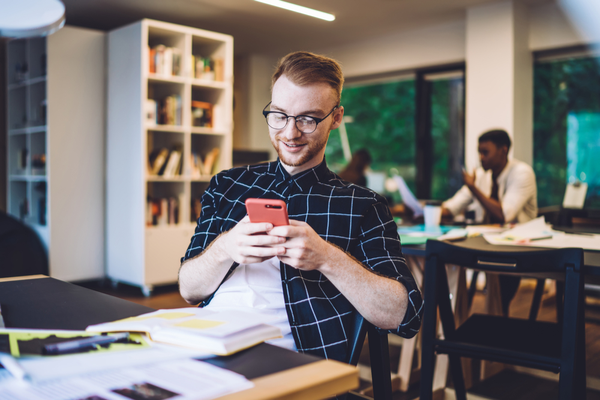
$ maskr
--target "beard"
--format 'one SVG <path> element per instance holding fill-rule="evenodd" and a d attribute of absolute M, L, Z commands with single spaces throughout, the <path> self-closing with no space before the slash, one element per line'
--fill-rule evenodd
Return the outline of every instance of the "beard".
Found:
<path fill-rule="evenodd" d="M 281 162 L 286 165 L 294 167 L 301 166 L 313 160 L 323 149 L 326 146 L 329 134 L 326 134 L 312 140 L 307 141 L 283 141 L 280 137 L 280 135 L 276 135 L 275 138 L 271 137 L 271 142 L 277 153 Z M 283 143 L 294 144 L 306 144 L 301 152 L 294 154 L 288 154 L 284 148 L 285 144 Z"/>

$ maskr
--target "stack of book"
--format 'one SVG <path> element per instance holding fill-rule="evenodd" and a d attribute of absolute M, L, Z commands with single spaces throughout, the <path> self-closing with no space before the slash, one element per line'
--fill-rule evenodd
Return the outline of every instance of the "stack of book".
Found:
<path fill-rule="evenodd" d="M 213 104 L 207 102 L 197 101 L 192 101 L 192 126 L 201 127 L 205 127 L 209 128 L 213 127 Z"/>
<path fill-rule="evenodd" d="M 181 175 L 182 171 L 182 151 L 179 149 L 168 150 L 167 148 L 158 148 L 150 153 L 148 161 L 148 174 L 151 176 L 161 176 L 164 178 L 170 178 Z"/>
<path fill-rule="evenodd" d="M 145 110 L 146 122 L 150 125 L 182 125 L 182 100 L 180 95 L 171 95 L 160 100 L 148 99 L 146 101 Z"/>
<path fill-rule="evenodd" d="M 218 147 L 215 147 L 203 157 L 199 153 L 193 152 L 190 161 L 191 174 L 192 178 L 200 178 L 204 176 L 209 176 L 213 175 L 218 172 L 218 161 L 220 150 Z"/>
<path fill-rule="evenodd" d="M 180 214 L 181 210 L 180 206 L 181 202 L 179 198 L 173 196 L 166 198 L 148 198 L 147 202 L 146 219 L 146 226 L 159 226 L 176 225 L 181 222 Z"/>
<path fill-rule="evenodd" d="M 224 64 L 223 59 L 219 58 L 203 57 L 199 55 L 192 55 L 192 74 L 194 78 L 199 79 L 210 81 L 224 81 Z"/>
<path fill-rule="evenodd" d="M 166 46 L 162 44 L 149 48 L 149 73 L 164 76 L 181 76 L 181 62 L 182 54 L 180 49 Z"/>

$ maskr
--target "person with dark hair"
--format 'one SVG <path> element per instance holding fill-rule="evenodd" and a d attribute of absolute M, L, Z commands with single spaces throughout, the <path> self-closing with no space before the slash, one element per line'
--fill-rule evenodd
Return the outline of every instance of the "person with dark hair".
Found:
<path fill-rule="evenodd" d="M 533 169 L 526 163 L 514 159 L 508 160 L 508 153 L 512 142 L 505 130 L 490 130 L 480 135 L 478 151 L 480 156 L 481 167 L 477 168 L 472 175 L 463 170 L 464 186 L 450 199 L 443 203 L 442 214 L 446 216 L 454 216 L 468 209 L 475 211 L 475 222 L 496 223 L 519 223 L 526 222 L 537 217 L 537 191 L 535 175 Z M 520 278 L 505 276 L 500 276 L 501 300 L 504 315 L 508 315 L 509 305 L 519 286 Z"/>
<path fill-rule="evenodd" d="M 423 300 L 403 256 L 396 227 L 384 198 L 369 189 L 346 183 L 328 169 L 324 158 L 326 145 L 330 132 L 341 124 L 344 111 L 340 101 L 344 78 L 339 64 L 330 58 L 306 52 L 294 52 L 281 59 L 272 80 L 272 100 L 263 110 L 272 144 L 279 155 L 277 161 L 223 171 L 214 176 L 202 198 L 202 211 L 194 234 L 182 261 L 179 274 L 180 291 L 185 301 L 215 310 L 240 309 L 274 317 L 272 324 L 281 327 L 284 338 L 274 344 L 341 361 L 347 360 L 350 349 L 348 333 L 358 312 L 380 329 L 406 337 L 413 337 L 419 331 Z M 287 203 L 289 225 L 275 227 L 269 223 L 250 223 L 244 204 L 247 198 L 281 199 Z"/>
<path fill-rule="evenodd" d="M 338 175 L 345 181 L 366 187 L 367 183 L 365 171 L 372 162 L 372 158 L 368 150 L 363 148 L 356 151 L 348 164 Z"/>
<path fill-rule="evenodd" d="M 528 221 L 537 217 L 537 192 L 535 176 L 532 168 L 525 163 L 514 159 L 508 160 L 508 153 L 512 142 L 505 130 L 492 130 L 486 132 L 479 137 L 479 151 L 481 166 L 471 174 L 463 170 L 464 186 L 450 199 L 443 203 L 443 216 L 455 216 L 468 209 L 475 211 L 475 221 L 491 223 L 520 223 Z"/>

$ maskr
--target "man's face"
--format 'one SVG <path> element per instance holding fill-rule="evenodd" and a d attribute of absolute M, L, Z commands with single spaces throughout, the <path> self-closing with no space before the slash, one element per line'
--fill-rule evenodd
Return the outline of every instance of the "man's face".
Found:
<path fill-rule="evenodd" d="M 299 131 L 296 127 L 294 118 L 290 118 L 285 128 L 278 130 L 269 127 L 270 139 L 281 161 L 288 172 L 293 175 L 314 167 L 322 162 L 330 131 L 340 125 L 344 109 L 340 107 L 318 125 L 313 133 L 306 134 Z M 272 102 L 270 106 L 270 111 L 278 111 L 292 116 L 302 115 L 323 118 L 336 106 L 337 102 L 334 90 L 328 85 L 324 83 L 318 83 L 305 86 L 297 86 L 283 75 L 274 84 L 272 94 Z"/>
<path fill-rule="evenodd" d="M 481 166 L 484 170 L 495 169 L 503 165 L 506 160 L 507 156 L 507 150 L 506 146 L 499 147 L 491 141 L 484 141 L 479 143 L 478 150 L 480 157 Z"/>

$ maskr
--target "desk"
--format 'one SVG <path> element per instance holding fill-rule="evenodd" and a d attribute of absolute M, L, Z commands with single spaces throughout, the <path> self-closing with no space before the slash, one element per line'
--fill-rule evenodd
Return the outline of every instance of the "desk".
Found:
<path fill-rule="evenodd" d="M 3 313 L 6 326 L 14 328 L 83 330 L 89 325 L 120 319 L 155 311 L 151 308 L 114 297 L 41 275 L 0 279 L 0 302 L 3 306 Z M 213 364 L 239 373 L 252 380 L 255 386 L 247 390 L 222 397 L 221 400 L 254 399 L 317 399 L 326 398 L 349 391 L 358 387 L 358 368 L 346 364 L 292 351 L 264 343 L 228 357 L 218 357 L 208 361 Z"/>

